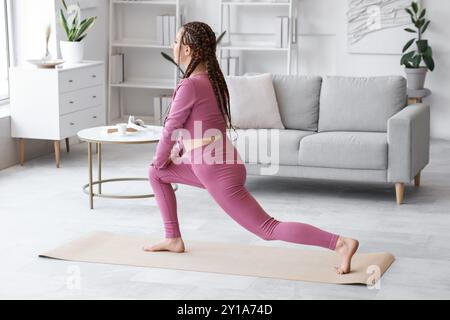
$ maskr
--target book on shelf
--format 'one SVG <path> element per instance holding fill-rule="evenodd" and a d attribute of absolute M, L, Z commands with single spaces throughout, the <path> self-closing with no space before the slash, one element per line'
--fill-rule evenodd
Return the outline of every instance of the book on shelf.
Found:
<path fill-rule="evenodd" d="M 171 100 L 172 97 L 168 95 L 161 95 L 159 96 L 155 96 L 154 99 L 153 103 L 154 113 L 154 119 L 155 123 L 162 125 L 164 120 L 163 117 L 165 117 L 169 107 Z"/>
<path fill-rule="evenodd" d="M 239 75 L 239 57 L 237 56 L 232 56 L 230 57 L 229 58 L 229 67 L 228 74 L 231 76 L 235 76 Z"/>
<path fill-rule="evenodd" d="M 156 18 L 156 31 L 157 43 L 161 45 L 171 45 L 175 39 L 176 31 L 176 19 L 175 15 L 163 14 L 165 15 L 158 15 Z"/>
<path fill-rule="evenodd" d="M 111 82 L 112 84 L 116 84 L 123 83 L 124 81 L 124 56 L 123 52 L 118 54 L 112 54 L 111 59 Z"/>
<path fill-rule="evenodd" d="M 163 17 L 162 15 L 158 15 L 156 18 L 156 27 L 157 39 L 157 43 L 162 45 L 164 44 L 163 21 Z"/>
<path fill-rule="evenodd" d="M 222 70 L 222 72 L 224 75 L 228 75 L 229 73 L 228 57 L 222 57 L 220 62 L 220 66 Z"/>
<path fill-rule="evenodd" d="M 176 22 L 175 17 L 174 15 L 170 15 L 169 18 L 169 41 L 168 45 L 170 45 L 174 42 L 176 34 Z"/>
<path fill-rule="evenodd" d="M 282 22 L 282 30 L 283 34 L 282 41 L 282 48 L 286 48 L 288 47 L 289 35 L 289 18 L 288 16 L 284 16 Z"/>
<path fill-rule="evenodd" d="M 169 16 L 167 15 L 163 15 L 163 29 L 164 37 L 163 35 L 164 41 L 163 45 L 167 45 L 169 44 L 170 36 L 170 31 Z"/>
<path fill-rule="evenodd" d="M 227 76 L 235 76 L 239 75 L 239 57 L 237 56 L 230 56 L 228 57 L 223 57 L 222 56 L 220 66 L 221 64 L 222 73 Z"/>
<path fill-rule="evenodd" d="M 275 47 L 282 47 L 282 18 L 281 16 L 277 16 L 276 18 L 276 22 L 275 27 L 276 25 L 275 40 Z"/>
<path fill-rule="evenodd" d="M 171 98 L 173 98 L 169 95 L 163 95 L 162 98 L 162 117 L 166 115 L 168 112 L 169 107 L 171 102 Z"/>
<path fill-rule="evenodd" d="M 162 107 L 161 102 L 162 104 L 161 98 L 158 96 L 157 96 L 153 98 L 153 106 L 154 110 L 153 115 L 155 124 L 161 124 L 161 113 Z"/>
<path fill-rule="evenodd" d="M 275 46 L 281 48 L 286 48 L 288 47 L 289 35 L 289 17 L 287 16 L 277 16 L 276 19 Z"/>

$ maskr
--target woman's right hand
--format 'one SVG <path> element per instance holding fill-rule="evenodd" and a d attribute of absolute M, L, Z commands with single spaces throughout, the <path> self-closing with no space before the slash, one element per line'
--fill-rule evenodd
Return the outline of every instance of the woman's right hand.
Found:
<path fill-rule="evenodd" d="M 175 160 L 179 158 L 180 158 L 180 150 L 176 147 L 171 150 L 170 159 L 173 162 L 177 161 Z"/>

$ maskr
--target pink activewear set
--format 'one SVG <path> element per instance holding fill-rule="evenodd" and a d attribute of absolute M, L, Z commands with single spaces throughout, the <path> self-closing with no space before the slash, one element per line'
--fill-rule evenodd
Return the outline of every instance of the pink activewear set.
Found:
<path fill-rule="evenodd" d="M 172 104 L 151 164 L 148 171 L 149 181 L 153 190 L 157 204 L 160 209 L 164 223 L 166 238 L 181 237 L 177 214 L 177 201 L 171 183 L 185 184 L 205 189 L 228 215 L 242 226 L 259 237 L 266 240 L 281 240 L 301 244 L 318 246 L 334 250 L 339 236 L 325 231 L 308 224 L 296 222 L 284 222 L 276 220 L 266 212 L 244 186 L 247 173 L 246 168 L 235 147 L 229 139 L 226 130 L 226 123 L 222 116 L 214 94 L 213 88 L 206 73 L 200 73 L 181 80 L 175 89 L 172 98 Z M 183 145 L 179 137 L 173 138 L 180 129 L 189 131 L 190 137 L 196 139 L 214 135 L 221 131 L 222 137 L 209 144 L 197 147 L 187 152 L 183 152 Z M 209 152 L 223 160 L 213 163 L 201 161 L 204 154 Z M 173 151 L 186 161 L 175 163 L 170 158 Z M 201 133 L 197 128 L 201 122 Z M 196 122 L 196 130 L 193 129 Z"/>

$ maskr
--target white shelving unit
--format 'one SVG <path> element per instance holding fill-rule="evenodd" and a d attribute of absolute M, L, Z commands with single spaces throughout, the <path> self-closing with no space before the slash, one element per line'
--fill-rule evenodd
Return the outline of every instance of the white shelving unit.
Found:
<path fill-rule="evenodd" d="M 232 1 L 228 0 L 220 0 L 220 6 L 219 23 L 220 33 L 226 30 L 227 32 L 224 38 L 218 46 L 220 62 L 223 56 L 228 57 L 237 52 L 238 54 L 261 53 L 267 56 L 270 53 L 285 55 L 285 65 L 286 74 L 292 74 L 292 59 L 294 53 L 298 55 L 297 36 L 297 0 L 256 0 L 252 1 L 246 0 L 236 0 Z M 274 17 L 272 22 L 276 21 L 275 17 L 279 15 L 285 15 L 289 17 L 289 22 L 288 43 L 287 47 L 277 47 L 274 40 L 276 36 L 276 32 L 270 30 L 270 21 L 265 24 L 258 20 L 258 25 L 264 32 L 242 33 L 232 29 L 234 26 L 230 19 L 238 19 L 233 13 L 237 13 L 241 9 L 251 9 L 255 15 L 262 10 L 270 10 L 268 16 Z M 245 69 L 245 60 L 240 59 L 241 63 Z M 260 72 L 264 70 L 243 70 Z M 255 38 L 263 38 L 262 41 L 255 40 Z M 297 73 L 297 65 L 294 72 Z M 226 13 L 226 19 L 223 17 Z M 242 27 L 240 23 L 238 27 Z"/>
<path fill-rule="evenodd" d="M 180 0 L 163 0 L 159 1 L 153 0 L 110 0 L 109 51 L 108 109 L 107 116 L 108 124 L 120 122 L 126 122 L 128 115 L 132 114 L 149 123 L 158 122 L 153 117 L 153 97 L 161 94 L 170 95 L 178 82 L 180 74 L 176 67 L 161 56 L 160 52 L 164 52 L 172 56 L 172 45 L 162 45 L 157 42 L 156 27 L 156 16 L 166 14 L 175 15 L 176 24 L 175 31 L 181 26 L 181 13 Z M 112 54 L 124 53 L 124 83 L 111 83 L 111 75 L 112 65 L 111 60 Z M 117 103 L 118 114 L 113 115 L 112 104 Z M 136 106 L 146 102 L 145 106 Z M 134 110 L 130 111 L 134 104 Z"/>

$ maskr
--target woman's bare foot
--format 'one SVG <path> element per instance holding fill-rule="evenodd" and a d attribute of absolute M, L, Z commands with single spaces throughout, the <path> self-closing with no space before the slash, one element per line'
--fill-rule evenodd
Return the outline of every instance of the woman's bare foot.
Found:
<path fill-rule="evenodd" d="M 335 250 L 339 255 L 341 259 L 340 266 L 335 266 L 336 271 L 338 274 L 342 274 L 349 273 L 351 269 L 351 260 L 353 256 L 357 250 L 359 246 L 358 240 L 353 239 L 339 236 L 336 246 Z"/>
<path fill-rule="evenodd" d="M 144 246 L 143 249 L 145 251 L 168 251 L 172 252 L 181 253 L 185 251 L 185 248 L 184 243 L 181 237 L 177 237 L 179 238 L 167 238 L 164 240 L 156 244 L 148 246 Z"/>

